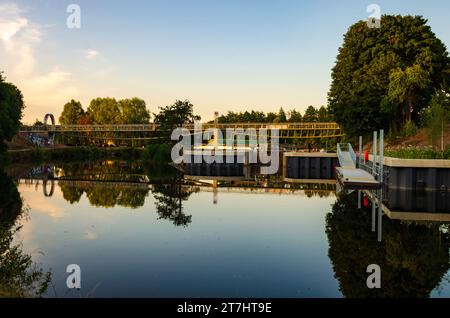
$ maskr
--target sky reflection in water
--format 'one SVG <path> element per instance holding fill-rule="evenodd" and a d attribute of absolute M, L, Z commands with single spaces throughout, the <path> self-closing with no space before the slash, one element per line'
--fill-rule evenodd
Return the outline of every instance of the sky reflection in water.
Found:
<path fill-rule="evenodd" d="M 236 187 L 226 191 L 219 188 L 216 205 L 210 188 L 187 185 L 174 175 L 164 181 L 159 180 L 147 187 L 97 182 L 71 183 L 67 181 L 57 181 L 51 197 L 43 196 L 42 181 L 38 184 L 26 184 L 23 178 L 17 187 L 26 207 L 29 207 L 28 218 L 19 220 L 23 227 L 16 236 L 16 242 L 23 242 L 22 251 L 32 256 L 33 261 L 52 272 L 53 287 L 48 288 L 46 295 L 50 297 L 304 297 L 349 297 L 450 296 L 447 272 L 449 268 L 449 238 L 442 223 L 399 221 L 383 216 L 383 241 L 377 242 L 376 233 L 371 232 L 371 207 L 358 210 L 356 193 L 336 195 L 333 191 L 280 191 L 276 189 L 271 193 L 255 193 L 261 189 Z M 366 287 L 366 266 L 373 263 L 380 264 L 382 271 L 382 290 L 371 290 Z M 73 263 L 79 264 L 82 271 L 82 289 L 69 291 L 66 286 L 66 266 Z M 114 163 L 115 169 L 125 176 L 128 169 Z M 104 171 L 100 175 L 107 179 L 109 175 Z M 70 175 L 69 168 L 63 175 Z"/>

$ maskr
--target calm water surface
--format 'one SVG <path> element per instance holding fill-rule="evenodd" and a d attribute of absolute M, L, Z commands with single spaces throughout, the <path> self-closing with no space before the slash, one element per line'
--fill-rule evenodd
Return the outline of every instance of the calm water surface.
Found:
<path fill-rule="evenodd" d="M 31 256 L 33 263 L 52 273 L 51 283 L 44 294 L 49 297 L 341 297 L 409 296 L 426 297 L 446 297 L 450 295 L 448 279 L 449 261 L 449 242 L 447 222 L 399 220 L 383 216 L 382 241 L 378 242 L 376 233 L 371 231 L 372 216 L 370 202 L 357 207 L 357 192 L 336 194 L 334 185 L 323 184 L 311 185 L 285 184 L 279 180 L 230 180 L 219 182 L 216 191 L 211 180 L 192 180 L 173 171 L 160 177 L 160 169 L 147 171 L 139 165 L 120 162 L 103 162 L 94 164 L 48 165 L 25 170 L 14 169 L 1 177 L 13 180 L 23 201 L 24 214 L 17 218 L 22 227 L 14 236 L 14 244 L 19 244 L 23 254 Z M 78 264 L 82 269 L 81 290 L 69 290 L 66 286 L 66 267 L 70 264 Z M 366 285 L 368 264 L 379 264 L 382 271 L 382 289 L 370 290 Z M 48 170 L 58 180 L 45 182 Z M 3 214 L 7 210 L 10 205 L 4 205 Z"/>

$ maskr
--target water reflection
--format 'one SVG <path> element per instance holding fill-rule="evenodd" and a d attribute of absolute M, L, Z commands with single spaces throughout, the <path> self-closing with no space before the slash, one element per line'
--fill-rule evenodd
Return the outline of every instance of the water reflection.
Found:
<path fill-rule="evenodd" d="M 21 174 L 25 183 L 35 183 L 37 187 L 41 182 L 44 196 L 52 196 L 56 182 L 59 187 L 65 200 L 71 204 L 78 204 L 84 193 L 92 207 L 112 208 L 118 206 L 134 209 L 144 206 L 146 199 L 151 191 L 155 200 L 156 210 L 160 219 L 167 219 L 177 226 L 186 226 L 192 222 L 192 216 L 183 213 L 183 201 L 187 200 L 191 193 L 195 192 L 196 188 L 186 183 L 181 173 L 169 165 L 147 166 L 138 161 L 134 162 L 105 161 L 101 162 L 73 163 L 55 165 L 48 165 L 41 167 L 35 167 Z"/>
<path fill-rule="evenodd" d="M 449 247 L 450 239 L 448 231 L 450 225 L 430 222 L 408 222 L 390 219 L 386 216 L 383 217 L 383 241 L 378 243 L 375 233 L 370 230 L 372 215 L 371 206 L 358 208 L 357 191 L 350 194 L 341 193 L 326 218 L 326 232 L 329 243 L 329 256 L 342 293 L 346 297 L 428 297 L 433 289 L 440 284 L 449 268 Z M 382 289 L 368 289 L 366 283 L 367 275 L 366 271 L 368 264 L 377 264 L 381 267 L 382 275 Z"/>
<path fill-rule="evenodd" d="M 25 212 L 22 205 L 22 200 L 16 186 L 13 182 L 4 172 L 0 170 L 0 269 L 0 297 L 37 297 L 41 296 L 47 291 L 51 277 L 50 272 L 46 272 L 33 263 L 31 256 L 24 253 L 21 249 L 21 245 L 13 242 L 14 236 L 20 229 L 19 221 Z"/>
<path fill-rule="evenodd" d="M 153 188 L 153 193 L 155 200 L 156 210 L 160 219 L 170 220 L 176 226 L 186 226 L 192 222 L 192 215 L 186 215 L 183 211 L 183 201 L 187 201 L 189 197 L 195 190 L 191 187 L 183 187 L 181 177 L 172 178 L 169 183 L 161 184 L 155 184 Z"/>
<path fill-rule="evenodd" d="M 442 286 L 449 268 L 449 238 L 450 210 L 448 193 L 405 193 L 391 189 L 374 192 L 341 192 L 335 197 L 336 184 L 331 180 L 315 183 L 302 179 L 286 181 L 281 175 L 263 176 L 251 173 L 240 174 L 242 167 L 206 170 L 192 168 L 189 176 L 169 166 L 146 166 L 139 162 L 104 161 L 99 163 L 80 163 L 49 165 L 17 174 L 15 178 L 24 183 L 42 186 L 39 196 L 53 196 L 49 201 L 62 197 L 67 203 L 58 203 L 61 209 L 69 211 L 86 202 L 92 207 L 137 209 L 144 206 L 152 213 L 108 213 L 106 217 L 102 209 L 87 210 L 84 216 L 78 214 L 69 220 L 59 219 L 60 223 L 38 220 L 50 232 L 60 231 L 55 237 L 63 237 L 66 229 L 72 230 L 72 222 L 88 233 L 89 243 L 82 240 L 68 243 L 81 255 L 87 250 L 86 263 L 95 267 L 90 255 L 96 255 L 97 250 L 106 253 L 116 270 L 126 270 L 128 278 L 117 282 L 118 286 L 131 279 L 136 281 L 128 291 L 135 291 L 137 296 L 148 295 L 140 277 L 133 277 L 133 268 L 143 275 L 149 275 L 148 265 L 156 268 L 150 279 L 166 295 L 186 296 L 191 295 L 212 296 L 218 291 L 209 289 L 210 283 L 202 276 L 210 274 L 209 279 L 215 279 L 224 287 L 222 296 L 234 295 L 232 291 L 248 288 L 246 295 L 272 296 L 273 286 L 277 286 L 278 295 L 297 296 L 299 289 L 304 296 L 312 287 L 305 282 L 315 274 L 314 281 L 323 280 L 327 282 L 319 296 L 340 295 L 339 291 L 346 297 L 428 297 L 437 286 Z M 7 222 L 10 236 L 14 234 L 14 223 L 20 213 L 22 205 L 17 189 L 9 178 L 1 186 L 11 191 L 0 193 L 2 217 L 14 221 Z M 367 268 L 371 264 L 379 264 L 382 272 L 382 289 L 367 289 Z M 64 258 L 66 254 L 60 246 L 51 246 L 43 240 L 43 245 Z M 246 279 L 257 287 L 269 277 L 275 280 L 265 290 L 246 283 Z M 254 278 L 256 266 L 264 267 L 259 276 Z M 193 291 L 185 289 L 183 295 L 174 292 L 191 285 Z M 187 262 L 191 267 L 167 266 Z M 131 265 L 125 265 L 117 255 L 118 251 L 123 258 Z M 98 265 L 97 275 L 103 274 L 103 265 Z M 180 273 L 176 280 L 167 277 L 174 273 Z M 157 218 L 168 222 L 151 223 Z M 216 197 L 223 192 L 223 202 Z M 111 288 L 105 288 L 102 295 L 106 295 Z M 282 279 L 285 285 L 276 283 Z M 101 222 L 94 219 L 101 216 Z"/>

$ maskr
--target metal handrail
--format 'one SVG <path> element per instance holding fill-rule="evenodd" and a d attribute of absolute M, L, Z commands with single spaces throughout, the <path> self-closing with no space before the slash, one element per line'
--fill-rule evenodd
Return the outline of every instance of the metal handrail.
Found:
<path fill-rule="evenodd" d="M 356 155 L 350 143 L 338 143 L 337 146 L 337 153 L 338 157 L 340 160 L 340 162 L 343 162 L 344 160 L 343 152 L 348 152 L 352 161 L 353 165 L 356 166 Z"/>

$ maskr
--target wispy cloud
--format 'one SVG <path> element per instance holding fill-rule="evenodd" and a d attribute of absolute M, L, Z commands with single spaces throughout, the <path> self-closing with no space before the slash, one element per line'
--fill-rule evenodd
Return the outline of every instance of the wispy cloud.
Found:
<path fill-rule="evenodd" d="M 35 65 L 35 61 L 32 46 L 41 41 L 41 33 L 38 26 L 31 24 L 29 20 L 22 16 L 24 11 L 15 4 L 10 3 L 0 5 L 0 38 L 4 45 L 7 54 L 14 54 L 18 61 L 14 68 L 15 75 L 29 75 L 32 71 Z"/>
<path fill-rule="evenodd" d="M 86 59 L 91 60 L 92 60 L 98 57 L 99 56 L 99 52 L 95 50 L 91 49 L 90 49 L 88 50 L 87 50 L 85 55 Z"/>
<path fill-rule="evenodd" d="M 1 50 L 15 62 L 3 67 L 8 67 L 8 79 L 16 84 L 22 90 L 27 106 L 27 113 L 36 117 L 44 115 L 47 107 L 58 104 L 63 104 L 68 98 L 75 97 L 79 91 L 71 82 L 71 73 L 60 69 L 56 64 L 51 69 L 42 73 L 37 73 L 36 68 L 36 48 L 43 39 L 44 35 L 42 31 L 43 27 L 30 21 L 26 16 L 26 10 L 14 3 L 7 3 L 5 4 L 0 4 L 0 45 L 0 52 Z"/>

